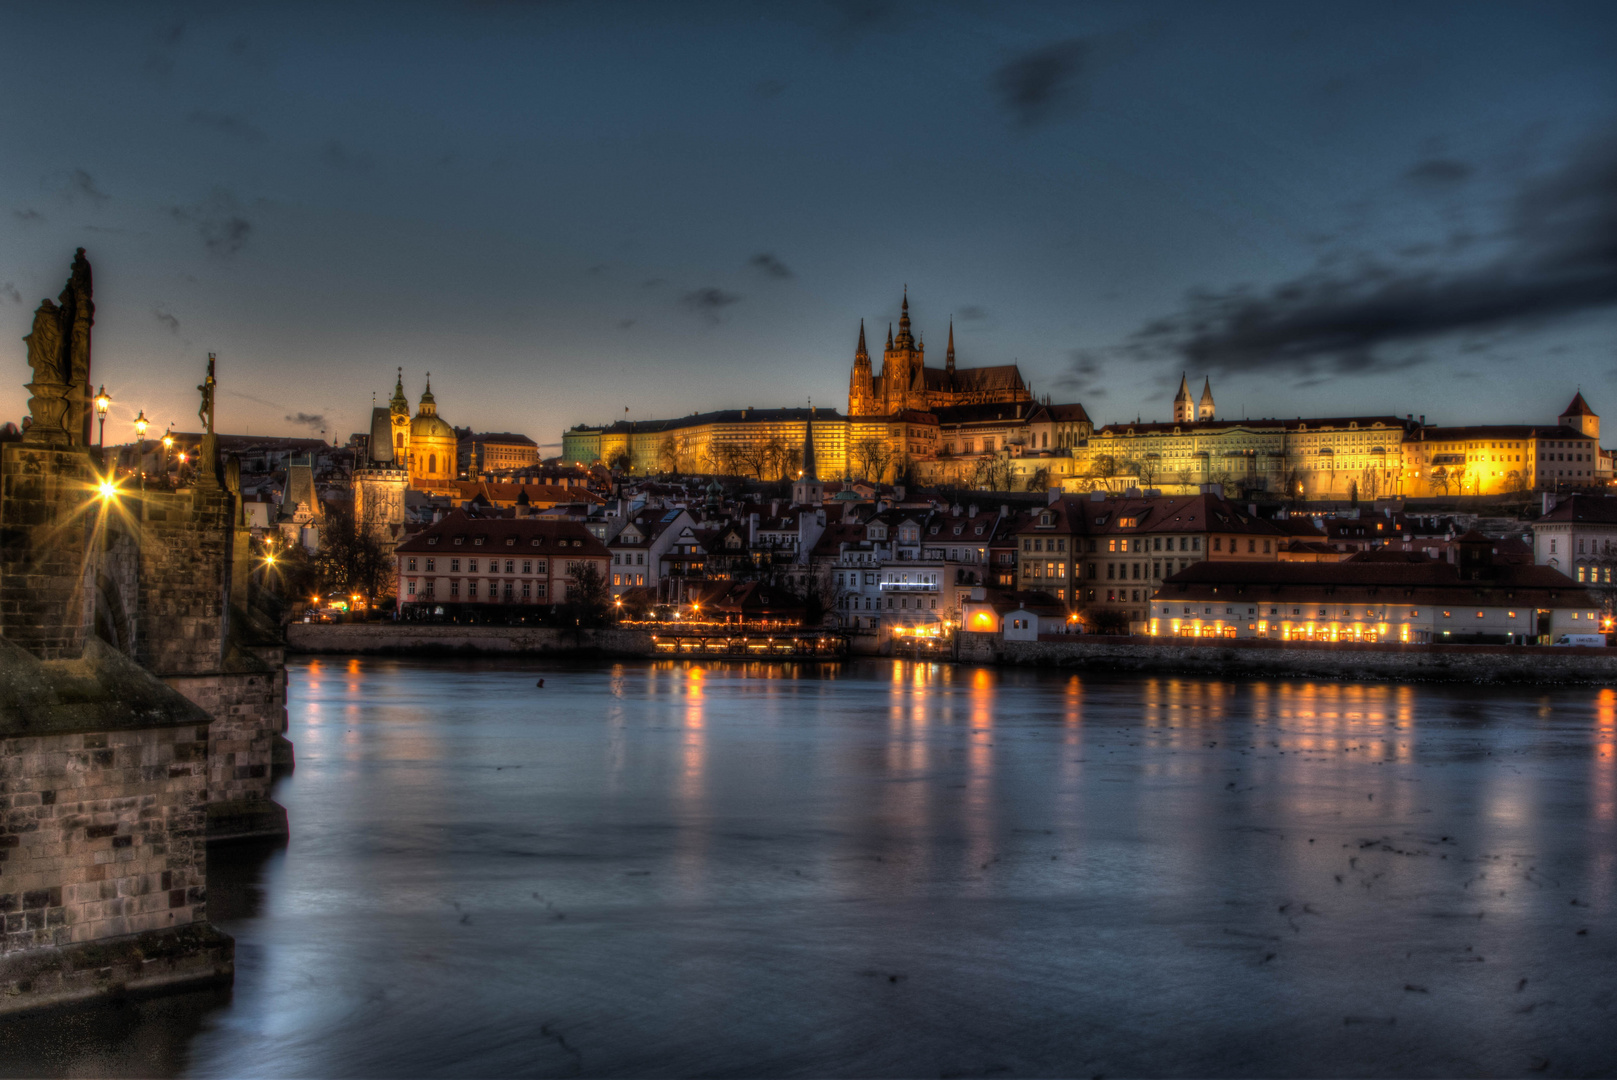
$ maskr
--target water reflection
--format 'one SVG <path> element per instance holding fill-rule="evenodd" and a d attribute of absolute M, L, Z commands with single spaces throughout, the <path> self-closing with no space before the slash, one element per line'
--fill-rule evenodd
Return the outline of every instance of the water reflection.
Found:
<path fill-rule="evenodd" d="M 1617 1071 L 1608 1028 L 1617 993 L 1605 944 L 1617 931 L 1617 695 L 1608 690 L 1520 693 L 1459 687 L 1159 678 L 1117 679 L 901 662 L 816 666 L 674 660 L 575 667 L 517 661 L 307 660 L 293 674 L 291 716 L 300 769 L 280 786 L 294 841 L 251 862 L 216 861 L 211 908 L 238 941 L 239 980 L 228 998 L 179 1000 L 106 1019 L 0 1023 L 7 1068 L 29 1074 L 363 1075 L 646 1074 L 1452 1074 Z"/>

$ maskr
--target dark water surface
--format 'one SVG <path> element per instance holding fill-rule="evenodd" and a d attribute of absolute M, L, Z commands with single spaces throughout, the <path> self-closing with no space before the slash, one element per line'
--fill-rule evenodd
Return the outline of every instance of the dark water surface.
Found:
<path fill-rule="evenodd" d="M 1617 1063 L 1617 692 L 1153 678 L 1109 679 L 870 661 L 833 668 L 647 662 L 579 669 L 523 662 L 303 660 L 291 672 L 291 730 L 298 770 L 277 788 L 293 830 L 285 850 L 212 855 L 210 913 L 238 942 L 235 988 L 0 1025 L 0 1063 L 9 1074 L 264 1076 L 1612 1075 Z"/>

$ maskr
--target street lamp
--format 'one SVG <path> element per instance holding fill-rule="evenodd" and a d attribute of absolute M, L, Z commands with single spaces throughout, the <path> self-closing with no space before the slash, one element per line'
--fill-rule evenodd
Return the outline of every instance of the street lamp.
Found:
<path fill-rule="evenodd" d="M 106 416 L 111 404 L 110 398 L 106 393 L 103 385 L 98 391 L 94 401 L 94 406 L 99 419 L 99 426 L 98 447 L 104 448 L 104 428 Z"/>
<path fill-rule="evenodd" d="M 149 421 L 145 418 L 142 410 L 135 420 L 134 425 L 137 431 L 137 435 L 139 440 L 143 441 L 145 433 L 149 426 Z"/>

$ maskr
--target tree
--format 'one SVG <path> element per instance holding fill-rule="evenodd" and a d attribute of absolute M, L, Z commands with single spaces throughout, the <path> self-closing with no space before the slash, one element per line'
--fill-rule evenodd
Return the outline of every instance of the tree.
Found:
<path fill-rule="evenodd" d="M 571 573 L 567 590 L 567 598 L 561 613 L 564 620 L 580 628 L 592 628 L 607 625 L 613 617 L 610 589 L 606 576 L 594 562 L 583 562 Z"/>
<path fill-rule="evenodd" d="M 1050 485 L 1051 475 L 1049 468 L 1041 466 L 1030 474 L 1026 483 L 1027 491 L 1034 492 L 1047 490 Z"/>
<path fill-rule="evenodd" d="M 778 435 L 772 435 L 763 443 L 760 479 L 766 471 L 772 479 L 780 479 L 785 476 L 790 466 L 791 454 L 783 439 Z"/>
<path fill-rule="evenodd" d="M 736 451 L 739 466 L 749 469 L 757 479 L 762 480 L 764 472 L 769 462 L 769 455 L 766 443 L 748 442 L 737 446 Z"/>
<path fill-rule="evenodd" d="M 891 459 L 891 453 L 885 441 L 877 438 L 867 438 L 856 443 L 854 449 L 855 462 L 864 478 L 880 483 L 885 475 Z"/>
<path fill-rule="evenodd" d="M 375 534 L 356 522 L 350 506 L 328 507 L 326 525 L 321 531 L 321 547 L 314 560 L 319 587 L 323 595 L 348 597 L 357 593 L 366 599 L 368 606 L 373 606 L 376 598 L 391 594 L 393 560 L 386 553 Z"/>
<path fill-rule="evenodd" d="M 615 472 L 626 474 L 632 470 L 633 463 L 632 458 L 627 450 L 622 450 L 612 456 L 607 463 L 609 469 Z"/>
<path fill-rule="evenodd" d="M 658 448 L 658 465 L 663 472 L 677 475 L 680 470 L 680 457 L 679 448 L 674 437 L 672 434 L 665 436 L 661 441 Z"/>

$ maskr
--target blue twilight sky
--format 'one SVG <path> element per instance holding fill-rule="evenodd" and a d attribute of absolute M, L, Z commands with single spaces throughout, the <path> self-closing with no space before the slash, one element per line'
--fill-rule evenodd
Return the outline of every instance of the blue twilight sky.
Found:
<path fill-rule="evenodd" d="M 916 327 L 939 365 L 952 312 L 960 364 L 1019 362 L 1037 392 L 1083 401 L 1096 421 L 1167 417 L 1180 370 L 1211 376 L 1222 416 L 1418 412 L 1443 423 L 1551 419 L 1580 384 L 1597 411 L 1617 415 L 1617 4 L 891 3 L 875 0 L 814 4 L 484 3 L 6 6 L 0 9 L 0 341 L 10 342 L 0 417 L 26 413 L 24 335 L 38 301 L 62 289 L 74 246 L 86 246 L 97 277 L 95 376 L 116 399 L 117 439 L 135 411 L 191 429 L 206 352 L 220 354 L 221 428 L 347 438 L 402 364 L 413 403 L 429 370 L 442 414 L 454 424 L 523 431 L 551 444 L 565 425 L 747 405 L 844 404 L 859 319 L 877 351 L 908 283 Z"/>

